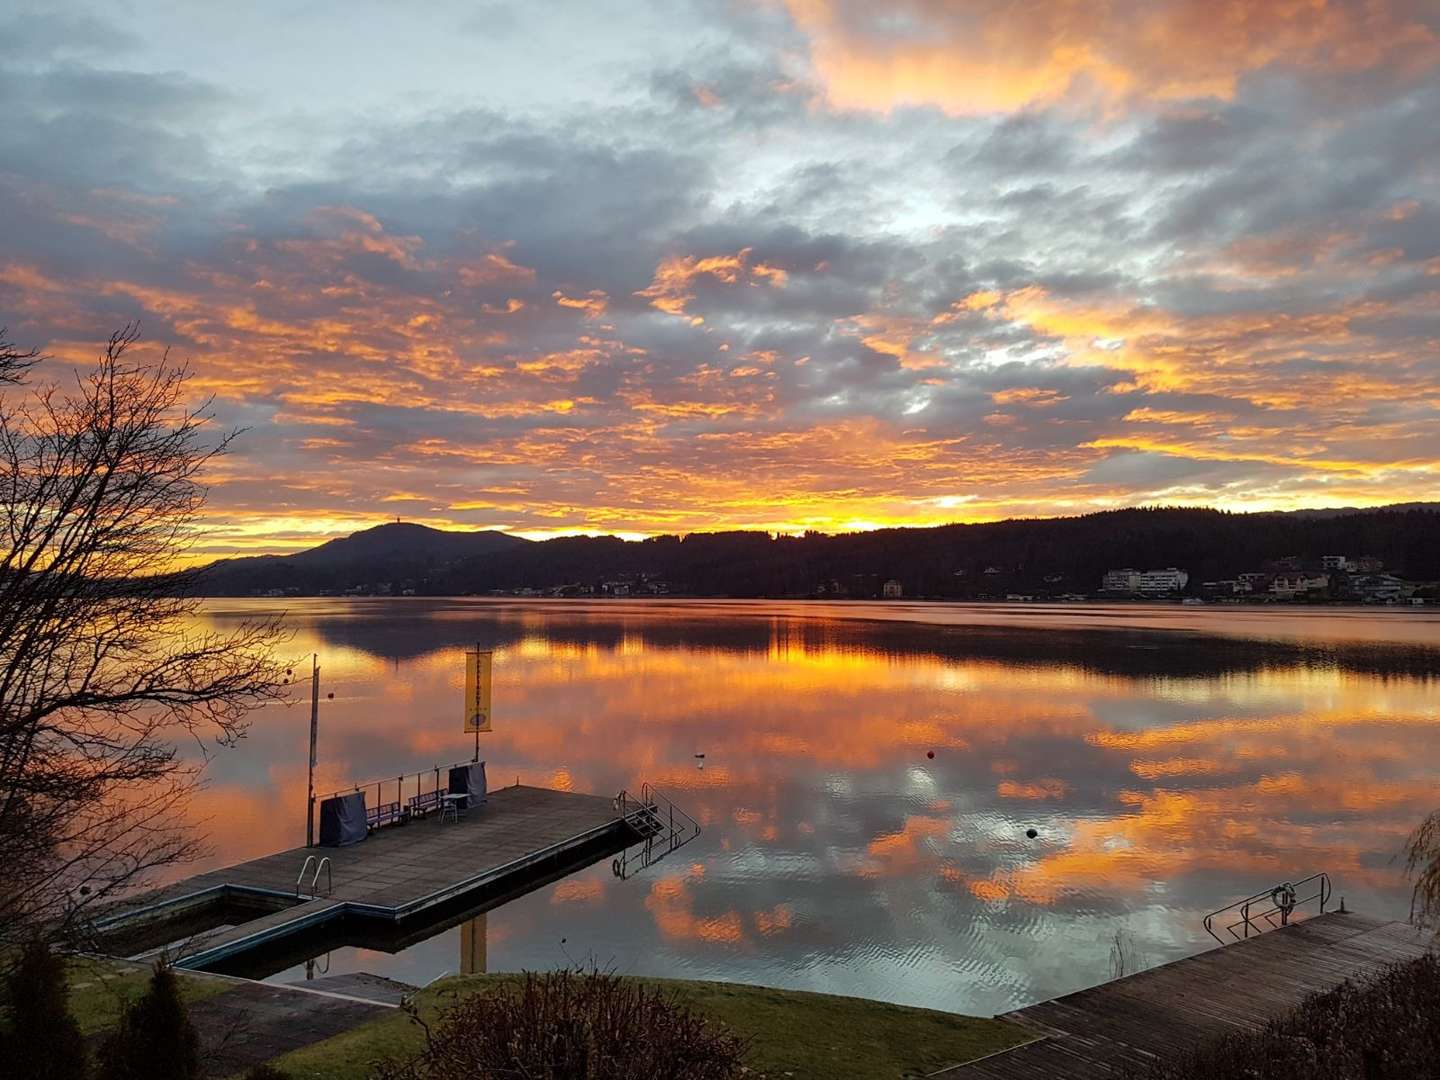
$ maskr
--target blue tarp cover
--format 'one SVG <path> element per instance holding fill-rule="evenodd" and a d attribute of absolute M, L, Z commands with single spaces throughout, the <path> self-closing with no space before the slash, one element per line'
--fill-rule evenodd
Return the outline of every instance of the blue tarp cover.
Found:
<path fill-rule="evenodd" d="M 362 791 L 324 799 L 320 805 L 319 845 L 338 847 L 355 843 L 365 839 L 367 834 L 365 795 Z"/>
<path fill-rule="evenodd" d="M 448 790 L 453 794 L 462 794 L 467 796 L 466 803 L 467 808 L 479 806 L 486 803 L 487 785 L 484 761 L 467 765 L 455 766 L 450 769 Z"/>

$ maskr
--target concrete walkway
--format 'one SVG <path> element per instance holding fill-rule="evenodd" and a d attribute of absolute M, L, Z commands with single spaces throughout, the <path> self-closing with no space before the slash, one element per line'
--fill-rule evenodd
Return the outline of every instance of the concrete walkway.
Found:
<path fill-rule="evenodd" d="M 201 1038 L 202 1057 L 208 1075 L 220 1077 L 241 1073 L 258 1064 L 350 1030 L 394 1011 L 393 1006 L 284 986 L 236 980 L 232 989 L 188 1006 L 189 1017 Z"/>

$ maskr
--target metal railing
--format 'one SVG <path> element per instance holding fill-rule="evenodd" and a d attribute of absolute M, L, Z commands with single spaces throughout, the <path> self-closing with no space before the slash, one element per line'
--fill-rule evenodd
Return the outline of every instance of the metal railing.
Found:
<path fill-rule="evenodd" d="M 642 838 L 640 842 L 624 851 L 612 860 L 612 870 L 615 876 L 623 879 L 652 865 L 699 836 L 702 828 L 691 816 L 648 783 L 643 783 L 638 797 L 624 789 L 614 799 L 615 807 L 622 817 Z"/>
<path fill-rule="evenodd" d="M 475 762 L 465 761 L 404 774 L 391 779 L 384 779 L 348 785 L 326 794 L 314 796 L 315 806 L 329 798 L 365 790 L 367 794 L 367 812 L 391 802 L 400 804 L 402 817 L 408 817 L 409 800 L 413 795 L 417 800 L 423 795 L 434 795 L 436 800 L 435 811 L 439 810 L 438 800 L 440 795 L 448 791 L 449 770 L 456 767 L 469 766 Z M 375 796 L 372 804 L 368 796 L 372 791 Z M 387 798 L 393 792 L 393 799 Z"/>
<path fill-rule="evenodd" d="M 308 895 L 310 899 L 314 899 L 321 895 L 318 891 L 318 881 L 322 871 L 326 874 L 327 888 L 323 895 L 328 897 L 333 891 L 333 873 L 331 861 L 328 856 L 320 858 L 317 863 L 315 854 L 309 854 L 306 858 L 297 877 L 295 893 L 297 899 L 305 895 L 302 891 L 306 874 L 313 865 L 314 871 L 310 881 Z"/>
<path fill-rule="evenodd" d="M 1292 913 L 1298 906 L 1318 900 L 1318 912 L 1324 913 L 1332 891 L 1328 873 L 1320 872 L 1295 882 L 1285 882 L 1216 910 L 1205 916 L 1203 921 L 1205 930 L 1220 943 L 1225 944 L 1226 940 L 1216 929 L 1218 919 L 1220 930 L 1229 934 L 1235 941 L 1289 924 Z M 1232 923 L 1224 921 L 1233 916 L 1236 920 Z"/>

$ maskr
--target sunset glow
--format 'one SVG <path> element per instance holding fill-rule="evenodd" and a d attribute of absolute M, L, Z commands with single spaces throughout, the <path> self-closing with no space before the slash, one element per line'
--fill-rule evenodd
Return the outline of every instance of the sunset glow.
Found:
<path fill-rule="evenodd" d="M 138 320 L 148 352 L 189 363 L 194 395 L 244 435 L 208 477 L 207 534 L 190 557 L 292 551 L 396 517 L 446 528 L 501 528 L 531 537 L 598 531 L 629 536 L 741 527 L 789 533 L 1073 513 L 1160 502 L 1259 510 L 1440 500 L 1440 7 L 1422 0 L 1063 0 L 1027 5 L 905 0 L 880 7 L 855 0 L 336 7 L 138 5 L 123 21 L 108 5 L 23 3 L 1 19 L 0 124 L 0 327 L 51 357 L 32 378 L 68 379 L 116 326 Z M 653 902 L 677 926 L 691 927 L 680 884 Z M 971 890 L 1040 889 L 1036 880 L 986 879 Z"/>

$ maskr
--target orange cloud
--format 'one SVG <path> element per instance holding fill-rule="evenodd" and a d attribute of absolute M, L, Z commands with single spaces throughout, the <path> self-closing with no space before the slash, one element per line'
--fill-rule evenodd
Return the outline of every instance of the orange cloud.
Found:
<path fill-rule="evenodd" d="M 881 109 L 932 104 L 954 114 L 1000 112 L 1053 103 L 1093 103 L 1109 109 L 1137 100 L 1170 101 L 1207 97 L 1233 98 L 1240 78 L 1275 63 L 1320 75 L 1371 71 L 1388 80 L 1414 80 L 1440 63 L 1440 37 L 1397 0 L 1099 0 L 1059 0 L 1023 5 L 987 5 L 938 0 L 904 0 L 879 8 L 842 0 L 784 0 L 793 20 L 809 40 L 811 61 L 828 102 L 838 108 Z"/>
<path fill-rule="evenodd" d="M 751 249 L 747 247 L 735 254 L 703 257 L 677 256 L 666 258 L 658 265 L 652 283 L 634 295 L 649 299 L 653 307 L 670 314 L 681 315 L 685 313 L 686 306 L 695 296 L 693 285 L 697 278 L 706 276 L 725 284 L 735 284 L 745 279 L 752 285 L 764 283 L 776 288 L 785 287 L 789 276 L 783 269 L 762 263 L 749 264 Z"/>
<path fill-rule="evenodd" d="M 519 266 L 509 260 L 505 255 L 495 252 L 485 254 L 478 263 L 463 265 L 458 268 L 458 274 L 462 283 L 468 286 L 488 285 L 503 282 L 518 282 L 533 283 L 537 275 L 532 268 Z"/>
<path fill-rule="evenodd" d="M 583 296 L 577 297 L 568 296 L 559 290 L 555 290 L 552 295 L 558 305 L 568 308 L 579 310 L 585 313 L 586 318 L 593 319 L 598 318 L 608 310 L 608 297 L 602 290 L 592 290 Z"/>

